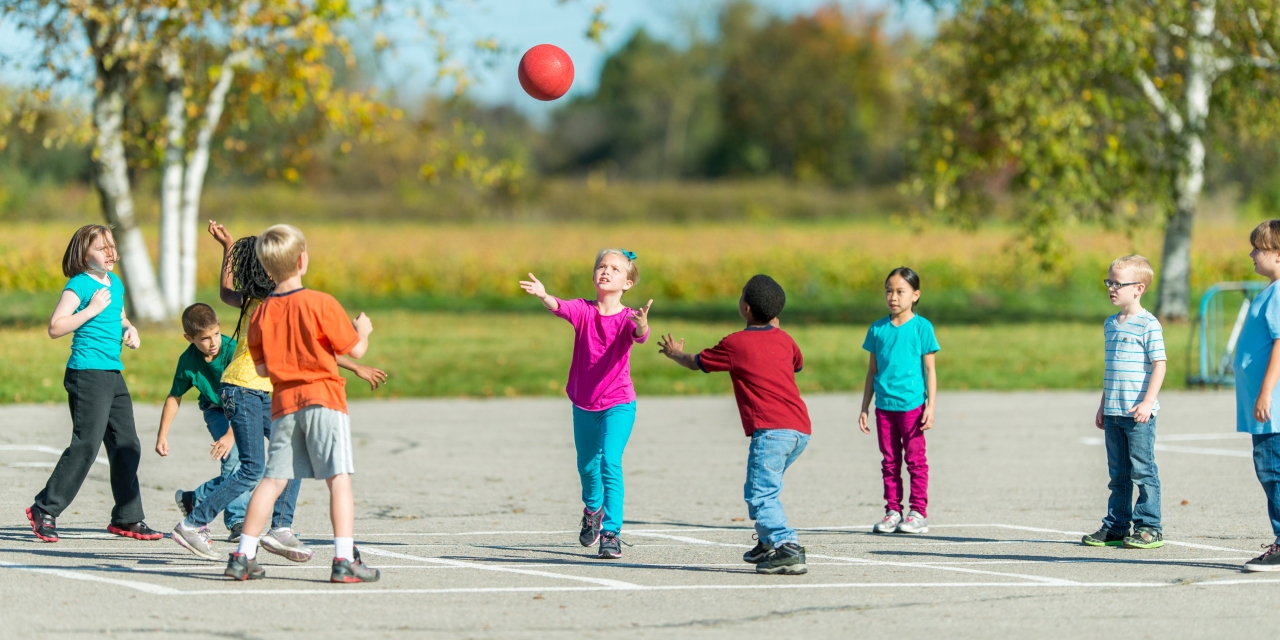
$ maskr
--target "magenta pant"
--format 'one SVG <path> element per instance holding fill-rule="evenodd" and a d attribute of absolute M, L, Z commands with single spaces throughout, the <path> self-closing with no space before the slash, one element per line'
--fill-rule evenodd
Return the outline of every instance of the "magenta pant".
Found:
<path fill-rule="evenodd" d="M 879 446 L 883 455 L 882 468 L 886 509 L 902 512 L 903 486 L 901 471 L 904 460 L 910 477 L 910 509 L 927 518 L 928 468 L 924 433 L 921 428 L 924 405 L 908 411 L 890 411 L 875 409 Z"/>

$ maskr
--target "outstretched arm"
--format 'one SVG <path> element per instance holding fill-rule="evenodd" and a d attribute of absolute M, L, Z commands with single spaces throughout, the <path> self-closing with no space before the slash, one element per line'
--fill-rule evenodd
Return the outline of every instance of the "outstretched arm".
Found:
<path fill-rule="evenodd" d="M 237 309 L 242 306 L 242 296 L 234 288 L 234 279 L 230 257 L 230 250 L 234 243 L 234 239 L 226 229 L 215 221 L 209 220 L 208 232 L 223 246 L 224 251 L 220 279 L 220 298 L 224 303 Z"/>
<path fill-rule="evenodd" d="M 661 353 L 681 366 L 695 371 L 699 369 L 695 355 L 683 352 L 684 340 L 676 341 L 671 334 L 660 337 L 659 347 Z"/>
<path fill-rule="evenodd" d="M 527 293 L 539 298 L 546 309 L 553 312 L 559 310 L 559 303 L 557 299 L 546 292 L 545 287 L 532 273 L 528 273 L 530 281 L 520 281 L 521 288 Z"/>

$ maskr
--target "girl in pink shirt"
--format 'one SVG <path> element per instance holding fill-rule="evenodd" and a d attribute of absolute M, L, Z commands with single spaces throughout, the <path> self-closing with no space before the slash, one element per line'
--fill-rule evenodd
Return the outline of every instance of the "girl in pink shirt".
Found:
<path fill-rule="evenodd" d="M 566 390 L 573 405 L 574 435 L 584 505 L 579 542 L 587 548 L 599 542 L 599 558 L 614 559 L 622 557 L 618 537 L 623 521 L 624 484 L 622 470 L 622 457 L 635 420 L 636 398 L 629 371 L 629 358 L 632 344 L 646 342 L 649 332 L 647 316 L 652 300 L 636 311 L 622 305 L 622 295 L 640 279 L 633 252 L 607 248 L 596 256 L 593 278 L 597 291 L 596 299 L 561 300 L 547 293 L 543 284 L 531 273 L 520 285 L 526 292 L 539 298 L 548 310 L 572 324 L 575 331 L 574 349 Z"/>

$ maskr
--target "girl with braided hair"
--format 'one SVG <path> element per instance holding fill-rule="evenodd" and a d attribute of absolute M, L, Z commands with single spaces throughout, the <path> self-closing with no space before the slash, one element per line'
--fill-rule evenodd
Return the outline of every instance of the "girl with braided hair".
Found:
<path fill-rule="evenodd" d="M 274 290 L 276 286 L 255 253 L 256 236 L 235 240 L 223 226 L 211 220 L 207 231 L 223 246 L 224 254 L 220 280 L 220 299 L 240 311 L 233 337 L 237 342 L 234 353 L 222 376 L 220 394 L 221 406 L 230 424 L 241 466 L 210 493 L 199 500 L 191 492 L 179 491 L 175 498 L 186 517 L 172 531 L 175 542 L 199 556 L 214 559 L 221 557 L 213 548 L 207 526 L 218 514 L 243 495 L 248 496 L 263 476 L 266 460 L 265 442 L 271 435 L 271 402 L 272 384 L 269 379 L 258 375 L 247 346 L 248 323 L 255 310 Z M 270 530 L 260 536 L 260 544 L 269 551 L 295 562 L 306 562 L 312 558 L 312 551 L 300 542 L 291 529 L 300 485 L 300 479 L 292 479 L 276 502 Z M 376 389 L 386 381 L 386 373 L 374 368 L 362 366 L 343 356 L 338 356 L 338 366 L 352 371 Z M 243 525 L 243 521 L 232 527 L 229 542 L 238 542 Z"/>

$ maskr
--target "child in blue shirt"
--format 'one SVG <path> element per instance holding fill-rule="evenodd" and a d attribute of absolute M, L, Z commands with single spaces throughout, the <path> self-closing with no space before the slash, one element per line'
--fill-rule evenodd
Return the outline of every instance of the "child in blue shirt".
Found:
<path fill-rule="evenodd" d="M 143 523 L 144 514 L 137 472 L 142 451 L 135 427 L 131 397 L 122 373 L 121 344 L 136 349 L 141 345 L 138 333 L 124 313 L 125 290 L 120 280 L 112 273 L 117 257 L 112 231 L 101 225 L 85 225 L 74 234 L 63 257 L 63 273 L 69 279 L 51 317 L 48 330 L 51 339 L 74 333 L 64 378 L 73 424 L 71 443 L 63 453 L 45 485 L 26 512 L 36 537 L 46 542 L 57 542 L 56 518 L 71 504 L 95 461 L 100 447 L 105 444 L 110 470 L 110 483 L 115 503 L 107 530 L 113 534 L 144 540 L 160 540 L 163 536 Z"/>

